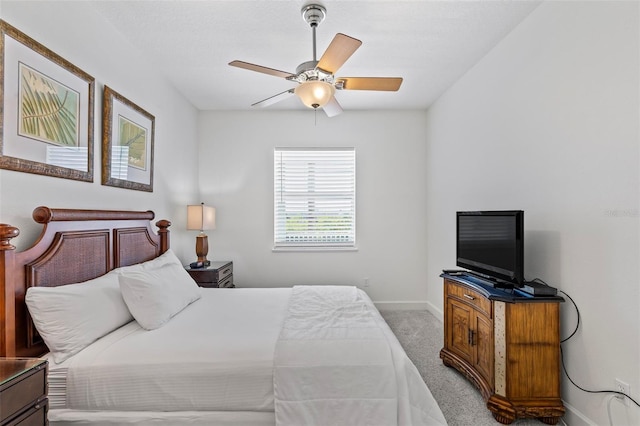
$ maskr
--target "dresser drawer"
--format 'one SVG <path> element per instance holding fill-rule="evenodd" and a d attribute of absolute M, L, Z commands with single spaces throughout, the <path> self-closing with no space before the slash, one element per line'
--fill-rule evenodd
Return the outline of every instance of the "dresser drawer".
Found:
<path fill-rule="evenodd" d="M 46 395 L 46 368 L 43 366 L 39 366 L 28 372 L 19 376 L 3 385 L 0 389 L 0 424 L 5 424 L 4 422 L 30 406 L 35 404 L 37 400 L 44 400 Z M 8 424 L 22 424 L 12 422 Z"/>
<path fill-rule="evenodd" d="M 492 305 L 491 301 L 478 292 L 466 286 L 447 280 L 446 283 L 445 289 L 447 297 L 454 297 L 476 308 L 480 311 L 484 313 L 487 317 L 492 318 Z"/>

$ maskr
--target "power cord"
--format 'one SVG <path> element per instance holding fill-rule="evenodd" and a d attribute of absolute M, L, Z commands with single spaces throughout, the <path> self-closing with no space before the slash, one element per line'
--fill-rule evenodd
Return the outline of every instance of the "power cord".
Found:
<path fill-rule="evenodd" d="M 627 394 L 623 392 L 612 390 L 589 390 L 582 387 L 575 383 L 575 382 L 569 375 L 566 368 L 564 361 L 564 357 L 563 353 L 562 346 L 560 346 L 561 357 L 561 361 L 564 373 L 569 380 L 574 386 L 583 391 L 589 393 L 606 393 L 620 395 L 627 398 L 637 406 L 640 407 L 640 405 L 637 401 Z"/>
<path fill-rule="evenodd" d="M 640 408 L 640 403 L 629 395 L 623 392 L 612 390 L 592 390 L 586 389 L 578 385 L 569 375 L 565 365 L 562 346 L 560 346 L 561 362 L 564 373 L 568 379 L 574 386 L 583 391 L 589 393 L 608 393 L 616 395 L 620 395 L 627 398 Z M 560 343 L 564 343 L 573 337 L 577 332 L 579 328 L 581 316 L 577 305 L 571 296 L 562 290 L 557 290 L 561 293 L 568 297 L 571 301 L 576 311 L 577 317 L 577 322 L 574 330 L 569 336 L 561 340 Z M 539 278 L 536 278 L 532 281 L 548 286 L 548 284 Z"/>
<path fill-rule="evenodd" d="M 607 414 L 609 422 L 609 426 L 615 426 L 613 423 L 613 418 L 611 410 L 611 402 L 618 396 L 614 395 L 610 395 L 607 401 Z"/>

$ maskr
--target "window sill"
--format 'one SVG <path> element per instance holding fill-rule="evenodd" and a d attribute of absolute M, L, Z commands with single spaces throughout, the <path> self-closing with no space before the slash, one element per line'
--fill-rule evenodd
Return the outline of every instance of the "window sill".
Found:
<path fill-rule="evenodd" d="M 301 246 L 276 246 L 278 247 L 273 247 L 272 252 L 341 252 L 358 251 L 358 248 L 355 246 L 324 246 L 309 247 Z"/>

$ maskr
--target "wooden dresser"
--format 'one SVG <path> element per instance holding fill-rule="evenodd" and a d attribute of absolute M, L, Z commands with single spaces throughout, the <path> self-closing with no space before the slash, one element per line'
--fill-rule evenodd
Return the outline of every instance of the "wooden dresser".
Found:
<path fill-rule="evenodd" d="M 564 300 L 560 297 L 534 297 L 516 290 L 495 288 L 470 275 L 442 275 L 444 282 L 444 346 L 440 353 L 443 363 L 460 371 L 479 389 L 495 419 L 501 423 L 508 424 L 521 417 L 536 418 L 547 424 L 556 424 L 565 412 L 560 391 L 560 345 L 559 304 Z"/>
<path fill-rule="evenodd" d="M 0 358 L 0 426 L 42 426 L 47 424 L 47 411 L 48 407 L 47 390 L 47 361 L 42 359 L 24 358 Z"/>

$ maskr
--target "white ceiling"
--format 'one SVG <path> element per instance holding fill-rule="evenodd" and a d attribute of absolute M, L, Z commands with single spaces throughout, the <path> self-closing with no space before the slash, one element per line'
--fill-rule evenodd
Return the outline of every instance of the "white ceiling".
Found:
<path fill-rule="evenodd" d="M 211 0 L 189 1 L 176 0 L 168 1 L 92 1 L 97 11 L 168 78 L 183 95 L 199 110 L 247 110 L 251 104 L 296 86 L 284 79 L 229 66 L 230 61 L 237 59 L 293 73 L 300 63 L 312 60 L 312 31 L 300 14 L 305 4 L 318 3 L 327 8 L 327 17 L 317 30 L 317 59 L 321 56 L 336 33 L 340 32 L 361 40 L 363 44 L 335 75 L 363 77 L 404 77 L 399 92 L 339 91 L 335 96 L 345 110 L 394 109 L 425 109 L 489 51 L 540 4 L 540 0 L 463 0 L 435 1 L 321 0 L 223 1 Z M 269 107 L 273 109 L 304 109 L 295 96 Z"/>

